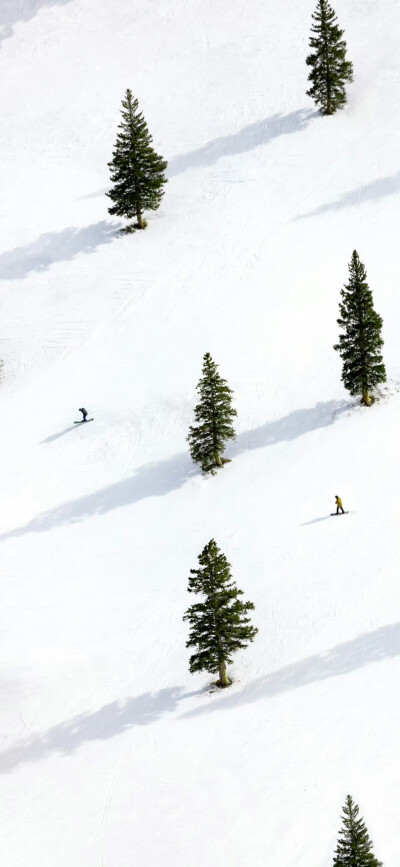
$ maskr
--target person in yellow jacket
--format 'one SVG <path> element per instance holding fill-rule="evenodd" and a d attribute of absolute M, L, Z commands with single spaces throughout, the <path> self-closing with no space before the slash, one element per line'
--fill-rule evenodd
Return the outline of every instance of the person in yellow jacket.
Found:
<path fill-rule="evenodd" d="M 343 507 L 341 498 L 337 495 L 335 496 L 336 514 L 339 514 L 340 512 L 344 514 L 344 509 Z"/>

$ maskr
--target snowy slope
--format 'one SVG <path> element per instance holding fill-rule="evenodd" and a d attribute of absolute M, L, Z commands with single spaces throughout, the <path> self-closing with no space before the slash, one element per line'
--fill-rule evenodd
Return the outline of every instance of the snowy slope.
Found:
<path fill-rule="evenodd" d="M 398 433 L 400 429 L 399 254 L 396 231 L 399 217 L 400 16 L 395 0 L 335 0 L 356 73 L 345 112 L 321 119 L 306 96 L 306 57 L 313 0 L 278 5 L 274 0 L 118 0 L 1 0 L 0 5 L 1 144 L 1 348 L 7 375 L 1 387 L 1 662 L 0 745 L 1 863 L 11 867 L 132 867 L 204 867 L 330 867 L 344 799 L 349 791 L 359 803 L 384 867 L 397 864 L 400 749 L 397 730 L 400 653 Z M 234 687 L 221 694 L 209 694 L 210 678 L 187 673 L 187 574 L 212 536 L 230 560 L 235 580 L 255 606 L 256 641 L 234 662 Z M 158 149 L 169 161 L 169 181 L 163 203 L 144 233 L 121 238 L 107 212 L 108 168 L 124 90 L 129 86 L 138 97 Z M 367 411 L 349 399 L 340 382 L 340 360 L 334 352 L 339 295 L 353 248 L 365 263 L 378 312 L 383 316 L 388 385 L 379 403 Z M 203 354 L 209 350 L 236 393 L 238 439 L 227 451 L 234 460 L 215 478 L 203 479 L 190 462 L 186 441 Z M 86 405 L 96 422 L 85 428 L 72 426 L 79 406 Z M 344 519 L 329 519 L 336 492 L 351 511 Z"/>

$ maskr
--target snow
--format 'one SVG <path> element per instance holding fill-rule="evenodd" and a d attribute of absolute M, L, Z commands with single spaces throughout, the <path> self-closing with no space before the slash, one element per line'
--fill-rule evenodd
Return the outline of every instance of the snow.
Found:
<path fill-rule="evenodd" d="M 285 6 L 270 0 L 240 0 L 120 0 L 118 7 L 106 0 L 2 0 L 0 7 L 1 207 L 0 262 L 3 380 L 0 388 L 2 509 L 0 528 L 2 563 L 0 706 L 1 862 L 10 867 L 127 867 L 133 865 L 311 867 L 331 864 L 345 795 L 355 797 L 385 867 L 396 864 L 400 749 L 397 729 L 400 652 L 398 431 L 400 426 L 399 251 L 395 230 L 399 216 L 400 21 L 395 0 L 335 0 L 356 74 L 346 111 L 321 119 L 306 96 L 306 57 L 313 2 L 300 0 Z M 181 618 L 190 603 L 186 578 L 212 536 L 226 554 L 239 587 L 255 605 L 253 620 L 260 633 L 229 669 L 236 682 L 226 693 L 209 692 L 212 677 L 188 674 L 187 626 Z M 125 88 L 137 95 L 158 151 L 170 161 L 164 201 L 145 232 L 120 238 L 107 212 L 108 169 Z M 372 409 L 360 408 L 342 388 L 336 342 L 339 294 L 354 247 L 365 264 L 377 311 L 383 316 L 388 385 Z M 204 352 L 209 351 L 235 392 L 238 438 L 226 451 L 233 460 L 215 478 L 203 479 L 191 463 L 186 442 Z M 82 404 L 96 420 L 88 426 L 73 426 Z M 349 515 L 331 519 L 335 493 L 341 496 Z"/>

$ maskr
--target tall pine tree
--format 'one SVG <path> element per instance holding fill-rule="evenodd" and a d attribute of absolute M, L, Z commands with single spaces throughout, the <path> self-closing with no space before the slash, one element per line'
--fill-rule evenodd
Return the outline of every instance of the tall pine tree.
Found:
<path fill-rule="evenodd" d="M 312 97 L 323 115 L 331 115 L 339 109 L 344 107 L 346 100 L 345 83 L 353 81 L 353 64 L 346 59 L 346 42 L 342 39 L 344 31 L 338 27 L 335 12 L 326 0 L 318 0 L 316 10 L 313 14 L 312 36 L 310 38 L 310 47 L 312 51 L 305 61 L 311 68 L 308 79 L 312 83 L 307 95 Z"/>
<path fill-rule="evenodd" d="M 232 656 L 236 651 L 245 647 L 253 640 L 258 630 L 251 625 L 247 612 L 255 608 L 251 602 L 241 602 L 242 591 L 238 590 L 232 578 L 230 565 L 214 540 L 210 540 L 198 558 L 201 568 L 190 570 L 188 592 L 204 595 L 205 601 L 192 605 L 183 617 L 190 622 L 190 635 L 186 647 L 196 647 L 197 651 L 190 658 L 190 672 L 202 671 L 219 672 L 218 686 L 225 687 L 230 684 L 226 671 L 226 664 L 232 662 Z"/>
<path fill-rule="evenodd" d="M 189 427 L 188 443 L 193 461 L 201 465 L 203 472 L 210 472 L 214 475 L 216 467 L 222 467 L 226 460 L 220 457 L 225 448 L 225 443 L 236 436 L 233 426 L 233 419 L 238 414 L 232 406 L 232 391 L 218 373 L 218 366 L 212 359 L 210 354 L 206 353 L 203 358 L 202 377 L 197 386 L 197 390 L 200 396 L 200 401 L 195 408 L 195 425 Z"/>
<path fill-rule="evenodd" d="M 340 318 L 336 321 L 345 332 L 339 336 L 339 343 L 333 347 L 340 353 L 343 362 L 342 379 L 346 388 L 352 396 L 362 394 L 362 403 L 371 406 L 370 391 L 378 384 L 386 381 L 386 373 L 381 353 L 383 342 L 381 335 L 382 319 L 374 310 L 372 293 L 368 286 L 365 268 L 355 250 L 349 266 L 350 278 L 348 283 L 341 291 L 342 301 L 339 306 Z"/>
<path fill-rule="evenodd" d="M 358 818 L 359 808 L 354 802 L 350 795 L 348 795 L 343 809 L 343 826 L 340 832 L 337 846 L 334 858 L 333 867 L 382 867 L 382 863 L 374 855 L 372 851 L 372 843 L 369 837 L 364 821 L 360 818 Z"/>
<path fill-rule="evenodd" d="M 109 165 L 113 187 L 107 194 L 114 204 L 109 209 L 110 214 L 124 217 L 130 220 L 136 217 L 137 222 L 135 228 L 143 229 L 146 225 L 142 215 L 145 210 L 157 210 L 164 194 L 164 186 L 167 180 L 164 174 L 168 164 L 151 146 L 152 139 L 143 115 L 138 109 L 138 100 L 133 98 L 131 90 L 128 89 L 122 102 L 122 117 L 112 159 Z M 124 231 L 132 231 L 135 226 L 131 225 Z"/>

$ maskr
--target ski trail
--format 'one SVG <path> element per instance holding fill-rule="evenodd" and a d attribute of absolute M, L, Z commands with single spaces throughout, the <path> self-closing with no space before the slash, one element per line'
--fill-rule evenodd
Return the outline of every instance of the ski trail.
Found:
<path fill-rule="evenodd" d="M 100 841 L 101 851 L 101 867 L 106 867 L 105 854 L 105 836 L 108 816 L 113 795 L 123 767 L 131 748 L 129 743 L 123 751 L 117 764 L 109 790 L 105 801 L 101 821 L 101 837 Z"/>

